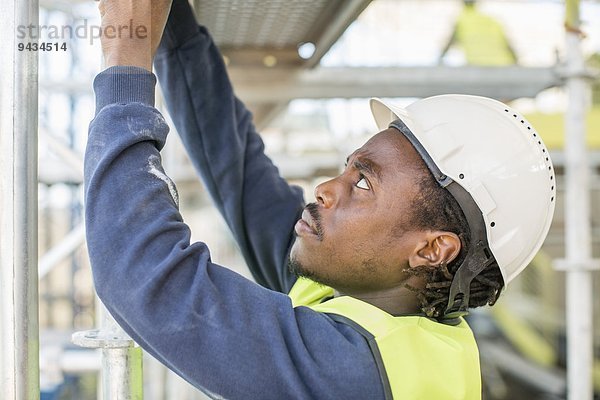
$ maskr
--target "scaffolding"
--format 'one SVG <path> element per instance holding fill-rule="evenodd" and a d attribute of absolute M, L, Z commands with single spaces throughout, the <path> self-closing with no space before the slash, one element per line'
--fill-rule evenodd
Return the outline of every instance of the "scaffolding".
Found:
<path fill-rule="evenodd" d="M 38 65 L 37 52 L 19 52 L 17 46 L 16 27 L 38 23 L 38 1 L 5 0 L 0 3 L 0 15 L 6 16 L 0 27 L 0 54 L 2 58 L 3 70 L 0 76 L 0 179 L 0 230 L 2 237 L 0 241 L 0 358 L 0 384 L 5 399 L 34 399 L 39 397 L 39 364 L 38 360 L 39 344 L 38 320 L 37 251 L 37 123 Z"/>
<path fill-rule="evenodd" d="M 567 356 L 568 399 L 589 400 L 593 398 L 592 372 L 593 362 L 592 276 L 591 272 L 599 267 L 598 261 L 592 259 L 590 214 L 591 215 L 589 183 L 590 172 L 585 139 L 585 117 L 589 104 L 589 86 L 587 81 L 590 77 L 585 68 L 583 55 L 581 49 L 581 37 L 579 9 L 579 0 L 567 0 L 565 25 L 566 29 L 567 73 L 566 88 L 569 98 L 568 106 L 565 118 L 565 168 L 566 172 L 565 231 L 566 259 L 559 262 L 559 267 L 566 272 Z"/>
<path fill-rule="evenodd" d="M 588 106 L 590 72 L 586 70 L 582 56 L 578 0 L 567 0 L 566 64 L 564 69 L 509 67 L 494 69 L 469 67 L 468 71 L 440 66 L 425 68 L 346 68 L 344 72 L 335 68 L 312 69 L 319 61 L 314 58 L 305 62 L 294 58 L 294 80 L 290 80 L 285 69 L 260 70 L 251 62 L 265 63 L 264 53 L 259 52 L 233 54 L 230 72 L 243 97 L 262 106 L 260 114 L 266 123 L 272 113 L 294 98 L 357 97 L 366 95 L 389 96 L 399 92 L 414 96 L 432 95 L 431 86 L 437 84 L 437 90 L 452 92 L 454 87 L 471 88 L 470 92 L 499 98 L 531 96 L 545 88 L 564 84 L 569 96 L 569 103 L 565 120 L 565 155 L 566 189 L 565 228 L 566 258 L 555 263 L 558 269 L 566 271 L 567 309 L 568 398 L 572 400 L 591 400 L 593 396 L 592 381 L 593 348 L 592 343 L 592 271 L 599 268 L 599 261 L 592 259 L 590 220 L 590 169 L 585 142 L 584 113 Z M 0 55 L 3 61 L 3 72 L 0 76 L 0 214 L 0 358 L 0 384 L 3 399 L 36 399 L 40 394 L 39 371 L 38 280 L 84 242 L 84 227 L 77 221 L 73 221 L 71 233 L 38 261 L 37 224 L 38 52 L 18 52 L 17 26 L 38 25 L 38 1 L 1 0 L 0 15 L 9 16 L 0 27 Z M 105 399 L 142 399 L 141 349 L 108 317 L 100 330 L 75 333 L 72 341 L 83 347 L 102 349 L 102 392 Z M 353 19 L 366 7 L 369 1 L 337 2 L 347 19 L 337 21 L 321 38 L 327 46 L 318 46 L 319 52 L 329 48 Z M 71 82 L 65 86 L 73 93 L 81 91 L 83 83 Z M 276 53 L 280 61 L 289 60 L 295 49 Z M 65 161 L 76 167 L 80 164 L 65 151 Z M 332 85 L 331 81 L 346 79 L 342 85 Z M 45 82 L 41 85 L 52 90 L 52 83 Z M 195 1 L 196 6 L 201 7 L 203 1 Z"/>

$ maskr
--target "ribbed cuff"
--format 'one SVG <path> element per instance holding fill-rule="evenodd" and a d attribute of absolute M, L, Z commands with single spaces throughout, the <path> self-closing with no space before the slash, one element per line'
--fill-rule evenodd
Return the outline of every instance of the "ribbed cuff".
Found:
<path fill-rule="evenodd" d="M 155 104 L 155 92 L 156 78 L 154 74 L 140 67 L 128 66 L 115 66 L 107 69 L 98 74 L 94 81 L 94 88 L 96 95 L 96 115 L 103 108 L 108 105 L 118 103 L 128 103 L 137 102 L 152 106 Z"/>
<path fill-rule="evenodd" d="M 159 52 L 171 50 L 177 48 L 199 32 L 200 28 L 195 18 L 194 12 L 188 1 L 189 0 L 174 0 L 172 6 L 161 42 L 158 51 Z"/>

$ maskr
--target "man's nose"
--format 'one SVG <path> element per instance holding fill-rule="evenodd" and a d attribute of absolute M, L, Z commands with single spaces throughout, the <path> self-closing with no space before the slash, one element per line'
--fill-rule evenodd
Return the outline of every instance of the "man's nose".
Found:
<path fill-rule="evenodd" d="M 336 205 L 339 198 L 339 183 L 337 178 L 333 178 L 320 184 L 316 186 L 315 191 L 315 196 L 317 203 L 321 204 L 326 208 L 330 208 Z"/>

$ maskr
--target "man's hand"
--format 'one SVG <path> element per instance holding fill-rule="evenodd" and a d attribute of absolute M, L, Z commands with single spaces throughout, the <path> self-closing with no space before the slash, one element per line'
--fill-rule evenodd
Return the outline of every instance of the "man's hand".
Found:
<path fill-rule="evenodd" d="M 173 0 L 100 0 L 99 8 L 102 19 L 102 34 L 101 41 L 106 67 L 117 66 L 135 66 L 144 68 L 151 71 L 153 58 L 160 42 Z"/>

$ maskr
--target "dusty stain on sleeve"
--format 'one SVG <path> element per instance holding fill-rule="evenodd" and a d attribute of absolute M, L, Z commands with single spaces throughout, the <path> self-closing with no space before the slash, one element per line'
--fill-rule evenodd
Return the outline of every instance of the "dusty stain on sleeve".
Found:
<path fill-rule="evenodd" d="M 127 127 L 130 132 L 137 136 L 149 136 L 153 133 L 147 126 L 146 121 L 143 121 L 138 118 L 135 118 L 128 115 L 127 120 Z"/>
<path fill-rule="evenodd" d="M 177 190 L 175 185 L 173 181 L 164 173 L 158 156 L 153 154 L 149 157 L 148 162 L 149 167 L 148 172 L 167 184 L 171 196 L 177 207 L 179 207 L 179 198 Z"/>
<path fill-rule="evenodd" d="M 127 116 L 127 127 L 130 132 L 137 136 L 147 136 L 152 137 L 156 135 L 156 134 L 165 123 L 164 119 L 161 115 L 157 114 L 153 114 L 145 118 L 141 118 L 138 116 Z"/>

